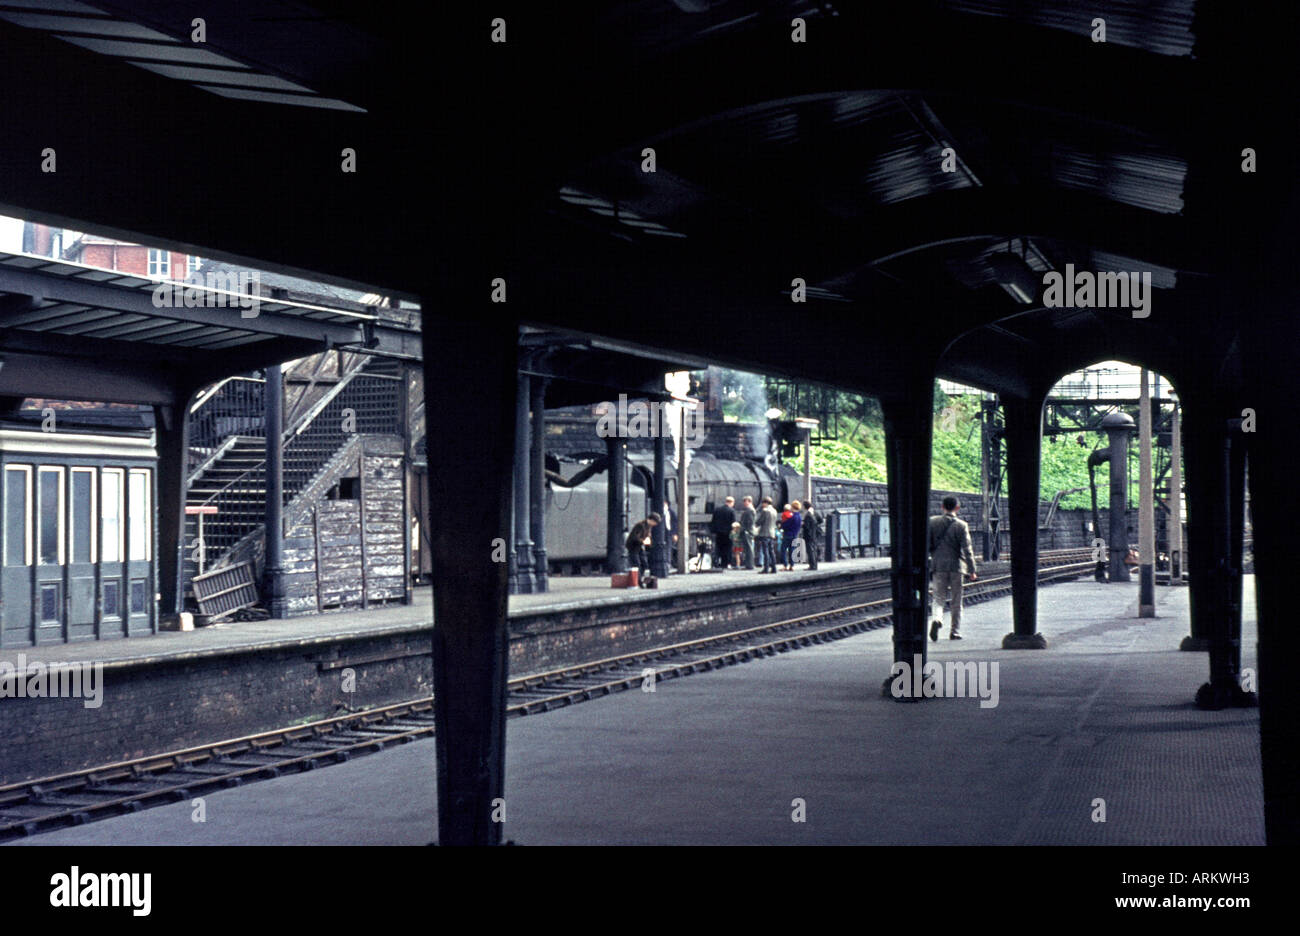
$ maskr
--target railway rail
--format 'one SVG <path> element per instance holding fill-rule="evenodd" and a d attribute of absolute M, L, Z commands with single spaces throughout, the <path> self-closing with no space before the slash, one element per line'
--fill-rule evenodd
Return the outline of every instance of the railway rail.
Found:
<path fill-rule="evenodd" d="M 427 697 L 239 738 L 95 767 L 0 787 L 0 841 L 90 822 L 298 771 L 314 769 L 434 734 L 433 698 Z M 813 614 L 515 678 L 509 681 L 508 716 L 529 716 L 642 686 L 649 680 L 665 681 L 831 641 L 893 624 L 889 597 Z M 1040 553 L 1040 583 L 1081 577 L 1096 567 L 1089 549 Z M 1010 593 L 1010 575 L 1004 574 L 978 580 L 966 589 L 964 600 L 970 604 L 985 601 Z"/>

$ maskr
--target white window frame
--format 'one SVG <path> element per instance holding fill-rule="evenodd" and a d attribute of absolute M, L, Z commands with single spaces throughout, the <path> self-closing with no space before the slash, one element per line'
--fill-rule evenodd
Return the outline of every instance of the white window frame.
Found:
<path fill-rule="evenodd" d="M 171 266 L 171 255 L 169 250 L 153 248 L 147 248 L 147 273 L 148 277 L 165 278 L 170 276 Z"/>
<path fill-rule="evenodd" d="M 117 491 L 117 521 L 118 529 L 116 559 L 107 559 L 107 549 L 103 550 L 105 554 L 104 562 L 126 562 L 125 542 L 126 532 L 125 514 L 126 500 L 126 487 L 125 468 L 103 467 L 100 473 L 101 493 L 99 523 L 99 536 L 104 539 L 105 519 L 103 515 L 103 506 L 108 502 L 103 496 L 102 486 L 105 478 L 111 476 L 116 477 L 118 486 Z"/>
<path fill-rule="evenodd" d="M 187 256 L 186 267 L 187 275 L 197 273 L 202 263 L 202 257 L 192 254 Z"/>
<path fill-rule="evenodd" d="M 90 522 L 88 526 L 90 542 L 89 561 L 92 565 L 97 562 L 98 544 L 97 525 L 100 519 L 98 511 L 99 482 L 97 468 L 90 466 L 72 466 L 70 472 L 73 477 L 78 473 L 87 473 L 90 477 Z M 68 553 L 70 562 L 74 556 L 76 543 L 75 532 L 77 518 L 75 514 L 75 500 L 72 494 L 73 483 L 70 477 L 68 504 L 68 522 L 69 538 Z"/>
<path fill-rule="evenodd" d="M 67 516 L 66 487 L 66 473 L 65 466 L 59 465 L 48 465 L 42 464 L 37 466 L 37 485 L 38 493 L 40 488 L 39 479 L 44 473 L 55 473 L 58 480 L 58 489 L 56 519 L 56 550 L 57 562 L 52 564 L 42 563 L 38 564 L 61 566 L 66 565 Z M 34 512 L 39 515 L 42 505 Z"/>
<path fill-rule="evenodd" d="M 7 478 L 10 471 L 25 473 L 26 507 L 24 521 L 24 567 L 30 567 L 33 563 L 33 518 L 35 511 L 33 492 L 33 466 L 28 464 L 10 464 L 5 466 L 6 476 L 6 495 L 8 490 Z M 6 511 L 10 508 L 6 498 Z"/>
<path fill-rule="evenodd" d="M 137 476 L 142 477 L 144 482 L 143 510 L 144 552 L 143 558 L 133 558 L 129 551 L 134 544 L 134 538 L 128 536 L 126 557 L 128 562 L 152 561 L 152 541 L 153 537 L 152 522 L 151 470 L 146 468 L 133 468 L 128 470 L 126 491 L 127 513 L 128 527 L 137 513 L 130 509 L 131 504 L 130 489 L 131 479 Z"/>

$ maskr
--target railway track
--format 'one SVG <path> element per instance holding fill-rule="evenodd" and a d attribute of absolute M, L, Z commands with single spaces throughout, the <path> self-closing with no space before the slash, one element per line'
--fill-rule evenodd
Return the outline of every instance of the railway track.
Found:
<path fill-rule="evenodd" d="M 434 734 L 433 698 L 427 697 L 291 727 L 0 787 L 0 841 L 95 821 L 299 771 L 315 769 Z M 889 597 L 827 611 L 521 677 L 509 681 L 508 716 L 517 717 L 545 712 L 641 686 L 648 680 L 665 681 L 844 638 L 893 624 Z M 1081 576 L 1095 568 L 1088 549 L 1042 553 L 1039 577 L 1042 584 Z M 976 604 L 1010 593 L 1010 575 L 996 575 L 968 586 L 963 601 Z"/>

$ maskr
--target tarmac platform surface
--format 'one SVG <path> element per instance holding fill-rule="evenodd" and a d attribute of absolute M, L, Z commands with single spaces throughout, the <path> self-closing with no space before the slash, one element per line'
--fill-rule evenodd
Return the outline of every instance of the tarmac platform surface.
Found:
<path fill-rule="evenodd" d="M 1011 618 L 1010 597 L 967 607 L 961 642 L 930 643 L 932 660 L 999 663 L 998 705 L 985 708 L 978 698 L 941 698 L 905 705 L 880 695 L 891 665 L 891 632 L 885 629 L 679 680 L 508 722 L 505 838 L 520 844 L 1264 844 L 1257 708 L 1202 712 L 1191 701 L 1208 674 L 1207 654 L 1176 649 L 1188 629 L 1188 589 L 1159 587 L 1156 619 L 1136 618 L 1137 585 L 1080 581 L 1046 587 L 1039 592 L 1039 620 L 1048 650 L 1001 651 Z M 41 835 L 15 844 L 426 844 L 435 838 L 434 743 L 420 741 L 343 764 L 206 795 L 206 822 L 196 822 L 188 802 Z M 1253 576 L 1246 576 L 1242 666 L 1257 666 Z"/>

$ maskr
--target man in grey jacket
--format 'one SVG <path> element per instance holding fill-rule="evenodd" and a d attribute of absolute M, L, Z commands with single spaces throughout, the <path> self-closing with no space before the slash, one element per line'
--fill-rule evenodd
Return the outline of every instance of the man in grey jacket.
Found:
<path fill-rule="evenodd" d="M 769 572 L 773 574 L 777 573 L 776 562 L 775 537 L 777 528 L 778 516 L 770 497 L 764 497 L 761 502 L 762 507 L 758 514 L 757 527 L 757 540 L 760 560 L 762 564 L 761 574 Z"/>
<path fill-rule="evenodd" d="M 968 525 L 956 516 L 960 506 L 959 500 L 950 494 L 943 499 L 943 514 L 930 517 L 928 543 L 932 559 L 933 600 L 936 604 L 936 619 L 931 623 L 930 636 L 932 641 L 937 641 L 942 624 L 942 612 L 944 599 L 950 599 L 951 619 L 950 640 L 961 640 L 960 628 L 962 608 L 962 580 L 975 581 L 977 577 L 971 539 Z"/>
<path fill-rule="evenodd" d="M 753 505 L 753 500 L 751 496 L 747 495 L 742 498 L 742 508 L 738 513 L 738 519 L 741 525 L 741 540 L 743 568 L 750 570 L 755 569 L 754 556 L 754 548 L 757 514 Z"/>

